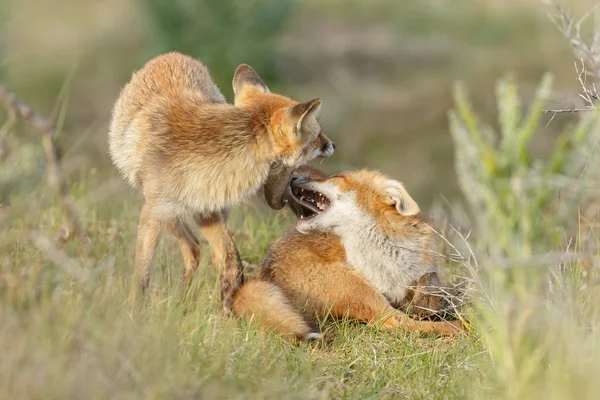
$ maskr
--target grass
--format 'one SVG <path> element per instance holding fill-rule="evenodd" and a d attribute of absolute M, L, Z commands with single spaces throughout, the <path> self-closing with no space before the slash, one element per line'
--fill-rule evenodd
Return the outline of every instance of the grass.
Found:
<path fill-rule="evenodd" d="M 600 246 L 600 210 L 579 202 L 579 214 L 570 219 L 579 222 L 575 233 L 565 226 L 544 227 L 559 239 L 562 249 L 539 245 L 526 257 L 493 257 L 488 250 L 476 249 L 477 262 L 461 236 L 441 220 L 433 224 L 448 236 L 450 243 L 440 241 L 447 275 L 473 278 L 475 306 L 470 315 L 474 331 L 457 338 L 422 337 L 401 332 L 391 333 L 347 321 L 323 321 L 329 341 L 296 345 L 237 320 L 221 316 L 217 300 L 217 282 L 205 252 L 191 296 L 182 300 L 177 286 L 182 263 L 176 243 L 166 235 L 155 261 L 150 293 L 143 307 L 134 307 L 130 301 L 132 261 L 140 202 L 119 181 L 105 180 L 115 172 L 106 167 L 104 130 L 107 114 L 118 87 L 125 81 L 140 52 L 130 50 L 145 30 L 135 12 L 122 14 L 116 0 L 111 18 L 121 15 L 113 36 L 99 33 L 84 43 L 88 55 L 72 88 L 71 105 L 58 121 L 65 126 L 66 166 L 74 186 L 70 189 L 94 244 L 90 253 L 85 253 L 77 242 L 59 243 L 64 219 L 53 195 L 45 190 L 36 136 L 24 145 L 21 136 L 0 171 L 0 398 L 36 399 L 73 398 L 334 398 L 533 399 L 596 398 L 600 388 L 600 346 L 600 276 L 597 269 Z M 435 182 L 411 176 L 435 149 L 451 154 L 446 115 L 451 102 L 449 84 L 454 78 L 474 75 L 466 84 L 475 89 L 474 102 L 489 112 L 490 85 L 484 83 L 497 78 L 497 70 L 514 69 L 531 82 L 549 65 L 556 66 L 560 90 L 572 79 L 571 63 L 557 47 L 557 36 L 546 35 L 553 27 L 536 27 L 542 17 L 483 1 L 473 9 L 436 2 L 425 8 L 415 0 L 395 9 L 386 0 L 366 8 L 355 1 L 351 7 L 335 0 L 326 7 L 311 1 L 299 16 L 316 20 L 332 16 L 347 24 L 347 35 L 362 23 L 387 27 L 404 39 L 421 38 L 434 45 L 437 32 L 459 46 L 447 62 L 437 63 L 435 57 L 426 69 L 391 58 L 394 74 L 370 92 L 389 102 L 368 107 L 356 102 L 356 108 L 371 114 L 357 114 L 339 104 L 330 130 L 344 135 L 337 160 L 396 171 L 395 178 L 406 179 L 409 189 L 425 182 L 439 196 L 447 185 L 457 191 L 450 168 L 432 168 Z M 249 205 L 235 212 L 229 223 L 243 259 L 253 265 L 261 262 L 267 247 L 295 222 L 287 212 L 266 212 L 261 206 Z M 54 103 L 66 69 L 10 61 L 6 77 L 33 97 L 33 105 Z M 395 152 L 404 146 L 412 154 L 414 146 L 399 145 L 413 132 L 420 142 L 414 158 L 401 157 Z M 38 55 L 21 35 L 4 35 L 17 41 L 6 48 Z M 345 93 L 361 93 L 353 85 L 339 92 L 324 84 L 318 91 L 346 101 Z M 469 243 L 483 235 L 490 244 L 504 232 L 489 226 L 469 238 Z M 31 7 L 45 15 L 37 22 L 70 26 L 66 21 L 47 19 L 43 8 Z M 312 31 L 297 23 L 288 35 Z M 38 32 L 44 28 L 15 24 L 24 31 Z M 529 218 L 548 217 L 546 210 L 535 210 Z M 47 60 L 68 65 L 68 57 L 53 57 Z M 432 135 L 425 141 L 423 132 L 442 132 L 444 136 Z M 307 84 L 310 91 L 322 83 L 315 79 Z M 67 41 L 51 39 L 57 45 L 69 47 Z M 389 94 L 383 90 L 386 84 L 395 84 Z M 433 111 L 421 113 L 423 103 Z M 503 61 L 492 68 L 489 60 Z M 385 67 L 372 75 L 384 76 Z M 402 120 L 402 137 L 396 135 Z M 523 204 L 532 204 L 527 194 Z"/>
<path fill-rule="evenodd" d="M 348 321 L 325 321 L 322 326 L 330 333 L 328 342 L 296 345 L 237 320 L 224 317 L 219 313 L 215 275 L 209 266 L 206 252 L 195 283 L 195 294 L 180 302 L 178 284 L 182 261 L 176 243 L 166 235 L 159 249 L 151 284 L 152 289 L 146 304 L 137 309 L 130 304 L 131 268 L 139 202 L 128 195 L 118 202 L 91 201 L 82 211 L 94 245 L 91 254 L 83 255 L 75 242 L 57 248 L 52 236 L 59 233 L 60 210 L 45 202 L 47 193 L 40 186 L 35 193 L 39 212 L 24 214 L 22 209 L 31 207 L 32 200 L 10 201 L 12 218 L 0 237 L 1 268 L 0 293 L 0 398 L 247 398 L 373 398 L 401 396 L 407 398 L 461 398 L 466 394 L 461 380 L 484 378 L 473 364 L 480 356 L 481 348 L 473 338 L 440 338 L 420 337 L 404 333 L 387 333 Z M 231 221 L 242 257 L 253 264 L 259 262 L 267 247 L 294 222 L 288 212 L 264 214 L 260 209 L 249 206 L 233 214 Z M 73 187 L 74 197 L 82 196 L 85 187 Z"/>
<path fill-rule="evenodd" d="M 542 276 L 553 279 L 555 290 L 549 291 L 514 273 L 510 283 L 504 282 L 506 266 L 481 264 L 480 285 L 486 291 L 474 293 L 480 299 L 471 315 L 475 328 L 469 335 L 452 338 L 422 337 L 402 332 L 392 333 L 348 321 L 323 321 L 322 328 L 328 332 L 329 341 L 295 345 L 250 324 L 221 316 L 217 302 L 217 283 L 205 253 L 195 284 L 193 295 L 181 301 L 177 285 L 182 263 L 176 243 L 166 235 L 160 246 L 153 273 L 150 294 L 144 306 L 134 307 L 130 302 L 132 262 L 139 202 L 121 183 L 103 198 L 86 196 L 95 191 L 86 184 L 73 185 L 72 193 L 81 206 L 82 216 L 94 244 L 91 253 L 84 255 L 76 241 L 58 246 L 53 238 L 60 233 L 62 215 L 42 185 L 27 193 L 14 193 L 1 209 L 0 255 L 0 398 L 36 399 L 119 398 L 417 398 L 450 399 L 477 398 L 594 398 L 599 385 L 594 377 L 600 369 L 597 328 L 600 324 L 599 294 L 595 268 L 583 274 L 587 242 L 597 243 L 598 231 L 593 221 L 582 221 L 577 247 L 563 253 L 582 255 L 557 269 L 542 259 L 540 266 L 527 259 L 527 267 L 543 272 Z M 259 263 L 270 243 L 295 222 L 288 212 L 265 212 L 261 206 L 249 205 L 233 213 L 230 224 L 244 261 Z M 454 260 L 458 251 L 464 256 L 457 262 L 446 261 L 443 268 L 456 274 L 466 274 L 466 267 L 476 266 L 463 247 L 456 245 L 456 250 L 442 250 Z M 92 175 L 81 182 L 93 182 Z"/>

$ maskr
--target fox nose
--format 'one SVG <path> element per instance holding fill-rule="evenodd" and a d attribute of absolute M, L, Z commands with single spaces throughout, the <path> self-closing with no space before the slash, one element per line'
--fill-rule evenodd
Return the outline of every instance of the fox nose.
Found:
<path fill-rule="evenodd" d="M 293 187 L 298 184 L 305 183 L 309 181 L 309 179 L 305 177 L 299 176 L 294 176 L 291 178 L 290 185 Z"/>
<path fill-rule="evenodd" d="M 335 149 L 336 148 L 335 143 L 331 142 L 330 143 L 326 143 L 321 147 L 321 151 L 324 153 L 328 153 L 329 152 L 333 153 L 333 152 Z"/>

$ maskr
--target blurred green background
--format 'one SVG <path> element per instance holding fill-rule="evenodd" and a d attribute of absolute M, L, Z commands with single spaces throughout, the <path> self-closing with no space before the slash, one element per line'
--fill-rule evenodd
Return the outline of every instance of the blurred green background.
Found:
<path fill-rule="evenodd" d="M 549 71 L 556 76 L 552 101 L 558 107 L 576 104 L 578 87 L 569 45 L 547 17 L 548 7 L 538 0 L 305 0 L 93 0 L 0 0 L 0 81 L 59 126 L 62 152 L 72 181 L 93 176 L 90 186 L 117 175 L 107 156 L 106 136 L 111 107 L 131 74 L 154 55 L 175 49 L 202 59 L 225 94 L 231 99 L 231 79 L 236 65 L 246 62 L 254 67 L 273 90 L 304 101 L 318 96 L 324 101 L 323 130 L 337 142 L 337 153 L 321 166 L 330 171 L 356 166 L 378 169 L 404 182 L 425 209 L 433 202 L 459 197 L 454 169 L 452 139 L 448 131 L 448 109 L 452 107 L 452 85 L 456 79 L 464 81 L 478 112 L 493 121 L 495 80 L 509 73 L 517 79 L 527 105 L 543 73 Z M 543 155 L 570 115 L 559 115 L 538 138 L 534 150 Z M 37 135 L 20 126 L 10 145 L 23 151 L 29 143 L 36 158 Z M 19 175 L 18 186 L 27 188 L 27 179 L 38 180 L 41 176 L 32 172 L 37 161 L 27 163 L 23 154 L 16 163 L 5 163 L 4 168 L 29 165 L 29 174 Z M 570 1 L 565 5 L 573 9 L 575 15 L 591 6 L 592 0 Z"/>
<path fill-rule="evenodd" d="M 88 251 L 80 240 L 66 241 L 65 214 L 54 190 L 47 190 L 40 135 L 21 120 L 8 130 L 6 110 L 0 109 L 0 398 L 249 398 L 275 398 L 596 399 L 600 390 L 600 296 L 600 215 L 598 183 L 598 113 L 548 115 L 539 109 L 582 107 L 571 47 L 546 14 L 553 9 L 538 0 L 0 0 L 0 82 L 57 125 L 63 170 L 69 175 L 69 192 L 93 247 Z M 198 294 L 182 304 L 176 288 L 182 262 L 176 241 L 167 234 L 158 251 L 148 305 L 136 311 L 129 297 L 140 201 L 118 175 L 106 152 L 109 116 L 120 89 L 151 56 L 176 49 L 202 59 L 229 100 L 233 71 L 239 63 L 252 64 L 272 90 L 300 100 L 323 99 L 322 129 L 337 142 L 336 154 L 320 166 L 330 171 L 357 166 L 378 169 L 404 182 L 440 233 L 439 256 L 445 282 L 459 284 L 475 305 L 471 319 L 474 329 L 467 337 L 432 339 L 399 332 L 390 335 L 346 321 L 323 325 L 334 345 L 287 346 L 277 335 L 263 335 L 253 326 L 219 316 L 217 276 L 209 266 L 205 244 L 197 281 Z M 261 262 L 268 247 L 296 221 L 290 212 L 257 213 L 257 202 L 237 208 L 228 223 L 248 272 Z M 578 19 L 598 0 L 559 0 Z M 547 71 L 554 75 L 554 83 L 542 78 Z M 531 107 L 539 85 L 538 106 Z"/>

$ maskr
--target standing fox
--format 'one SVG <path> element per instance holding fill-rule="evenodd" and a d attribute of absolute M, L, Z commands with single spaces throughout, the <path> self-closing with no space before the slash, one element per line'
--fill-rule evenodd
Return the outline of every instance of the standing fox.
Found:
<path fill-rule="evenodd" d="M 200 254 L 199 243 L 186 218 L 191 217 L 200 227 L 210 244 L 212 261 L 215 267 L 221 267 L 221 300 L 226 311 L 231 308 L 231 295 L 243 281 L 242 269 L 239 254 L 225 223 L 227 211 L 263 189 L 266 201 L 272 209 L 281 209 L 285 204 L 284 195 L 289 186 L 291 172 L 299 165 L 317 157 L 327 157 L 333 153 L 334 145 L 322 132 L 317 118 L 322 102 L 318 99 L 302 103 L 271 92 L 252 68 L 244 63 L 236 69 L 233 80 L 234 105 L 228 104 L 202 63 L 188 56 L 177 53 L 168 53 L 152 59 L 140 70 L 133 74 L 131 81 L 124 87 L 114 107 L 109 134 L 110 153 L 114 164 L 131 186 L 141 191 L 145 201 L 141 210 L 136 251 L 136 268 L 143 289 L 148 288 L 150 268 L 161 232 L 166 228 L 178 241 L 184 260 L 183 286 L 188 287 L 198 266 Z"/>
<path fill-rule="evenodd" d="M 363 170 L 324 177 L 322 173 L 305 168 L 301 174 L 320 177 L 314 181 L 300 176 L 292 179 L 291 201 L 295 204 L 292 208 L 301 218 L 294 228 L 271 247 L 257 279 L 246 282 L 234 296 L 234 313 L 249 320 L 255 315 L 263 326 L 303 340 L 320 337 L 315 322 L 316 318 L 347 316 L 352 319 L 370 323 L 382 322 L 382 328 L 450 334 L 463 329 L 460 321 L 435 322 L 411 319 L 405 312 L 425 317 L 441 311 L 441 295 L 438 264 L 434 254 L 435 234 L 420 216 L 419 206 L 400 183 L 375 172 Z"/>

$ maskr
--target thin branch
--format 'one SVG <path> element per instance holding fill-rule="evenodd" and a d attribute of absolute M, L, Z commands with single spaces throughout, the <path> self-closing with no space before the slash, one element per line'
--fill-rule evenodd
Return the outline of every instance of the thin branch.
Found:
<path fill-rule="evenodd" d="M 55 134 L 53 126 L 43 117 L 37 113 L 30 107 L 17 98 L 15 94 L 6 89 L 4 86 L 0 85 L 0 99 L 7 110 L 13 110 L 17 113 L 24 119 L 33 125 L 38 130 L 53 137 Z"/>
<path fill-rule="evenodd" d="M 572 108 L 568 109 L 548 109 L 544 110 L 544 113 L 552 113 L 556 114 L 563 113 L 574 113 L 585 112 L 594 111 L 594 109 L 590 108 Z"/>
<path fill-rule="evenodd" d="M 16 114 L 14 110 L 12 109 L 8 109 L 6 110 L 7 114 L 7 119 L 5 123 L 0 126 L 0 140 L 2 140 L 7 136 L 14 126 L 16 122 Z"/>
<path fill-rule="evenodd" d="M 562 113 L 572 114 L 584 112 L 594 111 L 594 108 L 572 108 L 568 109 L 545 109 L 543 114 L 552 113 L 552 115 L 545 127 L 547 128 L 552 122 L 558 114 L 564 114 Z"/>
<path fill-rule="evenodd" d="M 16 122 L 16 113 L 11 109 L 6 110 L 7 115 L 7 119 L 5 123 L 0 126 L 0 162 L 5 161 L 8 156 L 9 150 L 8 139 L 8 135 L 14 126 Z"/>
<path fill-rule="evenodd" d="M 15 95 L 0 84 L 0 101 L 11 116 L 11 113 L 19 115 L 41 133 L 47 169 L 47 175 L 50 185 L 56 189 L 60 198 L 67 220 L 68 227 L 67 238 L 77 236 L 83 239 L 85 244 L 89 244 L 89 240 L 80 225 L 78 214 L 69 194 L 66 180 L 59 164 L 57 148 L 55 141 L 55 130 L 52 124 L 26 104 L 19 99 Z"/>
<path fill-rule="evenodd" d="M 36 232 L 32 232 L 29 237 L 33 243 L 44 255 L 47 258 L 60 267 L 72 277 L 79 282 L 84 284 L 89 282 L 91 275 L 89 270 L 84 268 L 71 258 L 65 253 L 56 248 L 48 238 Z"/>
<path fill-rule="evenodd" d="M 577 75 L 577 79 L 581 87 L 580 97 L 588 104 L 590 109 L 593 109 L 600 96 L 598 89 L 600 82 L 600 26 L 594 25 L 592 38 L 590 42 L 582 33 L 582 26 L 590 21 L 592 15 L 597 14 L 600 4 L 593 6 L 580 18 L 576 21 L 556 0 L 545 0 L 546 3 L 552 5 L 555 10 L 554 13 L 549 12 L 549 17 L 568 41 L 576 58 L 579 58 L 579 63 L 575 61 L 575 70 Z M 561 111 L 564 112 L 578 112 L 583 110 L 575 111 Z M 588 77 L 593 81 L 588 84 Z"/>

